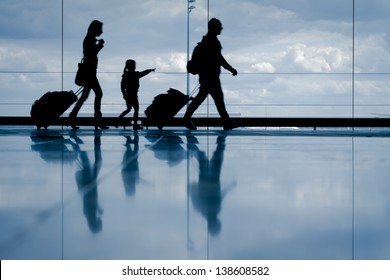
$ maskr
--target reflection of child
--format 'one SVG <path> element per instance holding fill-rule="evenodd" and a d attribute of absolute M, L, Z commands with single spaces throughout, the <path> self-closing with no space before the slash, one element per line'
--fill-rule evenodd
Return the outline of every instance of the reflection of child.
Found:
<path fill-rule="evenodd" d="M 120 114 L 119 118 L 122 118 L 134 108 L 133 129 L 141 129 L 143 128 L 139 125 L 137 123 L 139 111 L 138 91 L 139 87 L 139 80 L 150 73 L 155 71 L 155 69 L 149 69 L 139 72 L 135 71 L 136 67 L 136 62 L 133 60 L 127 60 L 125 66 L 121 82 L 121 90 L 127 106 L 127 109 Z"/>

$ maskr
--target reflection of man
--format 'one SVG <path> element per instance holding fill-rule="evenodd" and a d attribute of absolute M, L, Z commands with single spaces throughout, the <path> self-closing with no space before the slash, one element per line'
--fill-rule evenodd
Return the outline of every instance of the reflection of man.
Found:
<path fill-rule="evenodd" d="M 136 134 L 133 141 L 130 136 L 126 136 L 126 143 L 125 145 L 126 149 L 123 157 L 122 166 L 122 177 L 125 189 L 126 195 L 131 196 L 135 195 L 136 185 L 139 181 L 139 167 L 138 162 L 139 142 L 139 138 Z M 134 150 L 131 146 L 131 144 L 134 144 Z"/>
<path fill-rule="evenodd" d="M 95 160 L 93 165 L 90 163 L 87 152 L 81 151 L 78 147 L 80 168 L 76 173 L 76 180 L 79 190 L 83 196 L 83 211 L 88 223 L 89 229 L 94 233 L 99 233 L 102 229 L 102 222 L 101 217 L 102 211 L 98 204 L 97 178 L 102 165 L 101 146 L 101 140 L 99 135 L 95 135 L 94 142 L 94 154 Z"/>
<path fill-rule="evenodd" d="M 199 163 L 199 179 L 197 184 L 195 183 L 191 184 L 191 197 L 194 208 L 200 212 L 202 216 L 206 218 L 208 226 L 208 232 L 213 235 L 219 234 L 221 229 L 221 223 L 218 217 L 219 213 L 221 210 L 222 201 L 227 192 L 221 190 L 221 186 L 220 177 L 225 147 L 225 140 L 226 136 L 219 136 L 217 139 L 217 146 L 210 160 L 207 157 L 206 153 L 199 150 L 195 144 L 189 144 L 190 149 L 195 152 L 195 155 Z"/>

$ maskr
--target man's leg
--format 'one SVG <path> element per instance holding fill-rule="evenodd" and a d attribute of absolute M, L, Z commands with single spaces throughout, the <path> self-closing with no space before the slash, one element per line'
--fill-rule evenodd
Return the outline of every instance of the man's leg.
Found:
<path fill-rule="evenodd" d="M 213 88 L 210 94 L 213 98 L 217 109 L 220 115 L 223 122 L 223 126 L 224 130 L 229 130 L 238 127 L 238 124 L 231 121 L 230 117 L 226 109 L 223 92 L 220 83 L 217 83 Z"/>
<path fill-rule="evenodd" d="M 190 119 L 193 114 L 203 102 L 206 98 L 208 94 L 208 89 L 205 88 L 201 86 L 199 92 L 196 97 L 192 100 L 188 107 L 184 116 L 185 119 Z"/>
<path fill-rule="evenodd" d="M 216 84 L 212 89 L 210 94 L 213 98 L 218 112 L 222 119 L 224 123 L 229 121 L 230 119 L 229 115 L 226 109 L 226 107 L 224 101 L 224 97 L 222 89 L 220 84 Z"/>
<path fill-rule="evenodd" d="M 208 94 L 208 88 L 205 87 L 201 85 L 200 88 L 199 92 L 195 98 L 193 99 L 188 107 L 184 116 L 184 118 L 186 122 L 186 127 L 191 130 L 195 130 L 197 129 L 195 125 L 192 123 L 191 118 L 193 114 L 196 110 L 203 102 L 206 98 Z"/>

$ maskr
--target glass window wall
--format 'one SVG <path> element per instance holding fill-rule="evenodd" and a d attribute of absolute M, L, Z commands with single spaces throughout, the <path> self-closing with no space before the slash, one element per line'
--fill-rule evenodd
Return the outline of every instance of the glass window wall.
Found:
<path fill-rule="evenodd" d="M 173 87 L 183 92 L 191 92 L 198 83 L 198 77 L 190 75 L 187 89 L 186 60 L 196 43 L 200 41 L 207 31 L 207 20 L 213 17 L 220 19 L 224 28 L 219 38 L 223 48 L 223 54 L 229 63 L 238 70 L 239 75 L 235 77 L 223 69 L 221 78 L 228 110 L 232 116 L 255 117 L 275 116 L 290 117 L 381 117 L 389 115 L 390 103 L 388 78 L 390 57 L 387 30 L 390 5 L 386 1 L 338 0 L 323 1 L 315 0 L 270 0 L 258 1 L 198 0 L 190 4 L 195 7 L 188 12 L 187 0 L 147 1 L 78 1 L 74 0 L 38 1 L 3 0 L 1 4 L 0 15 L 0 116 L 28 116 L 32 103 L 47 91 L 66 90 L 77 90 L 74 80 L 77 64 L 82 58 L 82 43 L 91 20 L 98 19 L 104 23 L 102 37 L 105 41 L 105 46 L 99 54 L 98 77 L 104 93 L 102 104 L 103 116 L 117 116 L 126 107 L 120 91 L 120 81 L 125 61 L 130 58 L 136 60 L 138 70 L 156 67 L 156 72 L 142 79 L 139 94 L 142 113 L 155 96 Z M 216 114 L 214 104 L 210 98 L 195 114 Z M 91 96 L 79 114 L 93 114 L 93 98 Z"/>

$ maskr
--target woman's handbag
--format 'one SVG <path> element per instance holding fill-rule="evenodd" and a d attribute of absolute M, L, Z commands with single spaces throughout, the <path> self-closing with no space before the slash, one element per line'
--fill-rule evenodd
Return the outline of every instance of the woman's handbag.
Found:
<path fill-rule="evenodd" d="M 75 84 L 78 86 L 85 86 L 85 85 L 87 81 L 86 67 L 84 63 L 83 62 L 83 58 L 79 64 L 78 62 L 78 68 L 75 79 Z"/>

